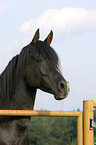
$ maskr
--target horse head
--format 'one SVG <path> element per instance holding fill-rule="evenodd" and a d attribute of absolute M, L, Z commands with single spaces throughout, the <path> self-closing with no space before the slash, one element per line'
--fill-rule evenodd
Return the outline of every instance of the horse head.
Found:
<path fill-rule="evenodd" d="M 69 83 L 63 76 L 61 72 L 58 67 L 58 57 L 56 53 L 52 47 L 50 45 L 53 37 L 53 33 L 52 30 L 44 41 L 40 41 L 39 38 L 39 29 L 38 29 L 35 34 L 33 39 L 29 45 L 25 47 L 26 51 L 28 51 L 27 56 L 27 61 L 26 66 L 24 69 L 25 71 L 24 76 L 29 87 L 31 88 L 38 89 L 38 88 L 46 92 L 50 93 L 54 95 L 55 99 L 60 100 L 66 98 L 68 94 L 69 90 Z"/>

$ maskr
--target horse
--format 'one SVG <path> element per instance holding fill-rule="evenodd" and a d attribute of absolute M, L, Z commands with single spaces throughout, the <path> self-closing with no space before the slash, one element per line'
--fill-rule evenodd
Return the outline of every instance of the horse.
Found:
<path fill-rule="evenodd" d="M 34 106 L 35 98 L 37 89 L 53 94 L 56 100 L 60 100 L 66 98 L 68 94 L 69 90 L 69 81 L 65 80 L 59 68 L 59 60 L 57 54 L 54 49 L 50 46 L 53 36 L 53 31 L 51 30 L 49 34 L 45 40 L 43 41 L 39 40 L 39 29 L 38 29 L 35 34 L 31 42 L 21 50 L 20 54 L 19 54 L 12 58 L 12 59 L 8 64 L 4 71 L 0 74 L 0 109 L 17 110 L 32 110 Z M 29 145 L 28 132 L 28 125 L 31 117 L 29 116 L 0 116 L 0 145 Z"/>

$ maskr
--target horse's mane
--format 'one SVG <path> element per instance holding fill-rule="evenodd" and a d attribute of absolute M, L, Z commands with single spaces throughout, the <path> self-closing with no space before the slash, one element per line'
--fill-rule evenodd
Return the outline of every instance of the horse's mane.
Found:
<path fill-rule="evenodd" d="M 1 73 L 0 78 L 0 108 L 2 108 L 2 109 L 7 107 L 8 102 L 9 102 L 14 91 L 14 89 L 15 85 L 14 87 L 16 80 L 16 76 L 15 78 L 16 74 L 16 69 L 19 55 L 17 55 L 14 57 L 13 58 L 9 63 L 3 72 Z"/>
<path fill-rule="evenodd" d="M 51 67 L 53 65 L 59 66 L 59 59 L 57 54 L 54 49 L 50 46 L 49 46 L 47 42 L 43 42 L 42 44 L 42 41 L 37 41 L 36 45 L 38 49 L 39 52 L 40 50 L 41 56 L 42 54 L 50 65 L 51 63 Z"/>

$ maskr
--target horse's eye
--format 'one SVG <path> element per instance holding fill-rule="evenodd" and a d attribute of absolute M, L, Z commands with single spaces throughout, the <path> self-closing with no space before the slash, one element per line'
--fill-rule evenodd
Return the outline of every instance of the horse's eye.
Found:
<path fill-rule="evenodd" d="M 37 58 L 36 60 L 39 64 L 40 62 L 41 64 L 42 60 L 41 58 Z"/>
<path fill-rule="evenodd" d="M 42 62 L 42 59 L 40 57 L 39 62 Z"/>
<path fill-rule="evenodd" d="M 42 62 L 42 59 L 37 56 L 31 55 L 31 59 L 32 59 L 37 62 L 40 63 L 38 62 Z"/>

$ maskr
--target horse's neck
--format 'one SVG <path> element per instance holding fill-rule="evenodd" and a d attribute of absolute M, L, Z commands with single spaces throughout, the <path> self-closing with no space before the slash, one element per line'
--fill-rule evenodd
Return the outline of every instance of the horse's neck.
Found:
<path fill-rule="evenodd" d="M 15 109 L 29 109 L 27 110 L 32 109 L 33 109 L 35 100 L 36 93 L 36 89 L 33 89 L 28 86 L 27 85 L 23 80 L 21 80 L 17 82 L 16 85 L 15 92 L 12 98 L 11 105 L 9 106 L 13 106 L 10 108 Z"/>

